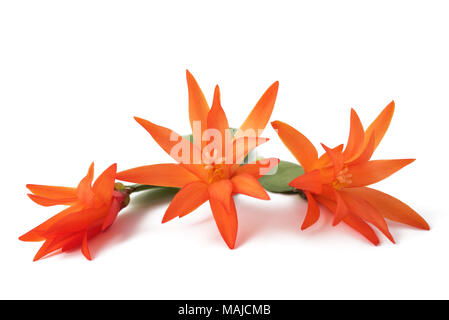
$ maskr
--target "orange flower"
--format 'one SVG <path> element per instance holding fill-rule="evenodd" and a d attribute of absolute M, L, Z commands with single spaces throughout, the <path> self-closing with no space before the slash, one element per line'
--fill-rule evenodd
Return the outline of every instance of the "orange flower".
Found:
<path fill-rule="evenodd" d="M 378 238 L 367 222 L 375 226 L 394 243 L 384 218 L 419 228 L 428 230 L 429 226 L 424 219 L 411 208 L 396 198 L 366 186 L 384 179 L 400 169 L 414 161 L 414 159 L 382 160 L 369 160 L 387 131 L 394 112 L 394 102 L 391 102 L 365 131 L 356 112 L 351 109 L 351 123 L 348 141 L 345 150 L 342 144 L 333 149 L 321 144 L 326 152 L 319 158 L 316 149 L 306 137 L 290 126 L 277 120 L 271 124 L 277 131 L 279 136 L 304 169 L 305 173 L 290 182 L 290 186 L 304 191 L 308 201 L 308 210 L 301 229 L 306 229 L 318 220 L 320 213 L 317 201 L 334 213 L 334 225 L 338 224 L 341 220 L 359 232 L 375 245 L 379 243 Z"/>
<path fill-rule="evenodd" d="M 278 163 L 278 159 L 267 159 L 250 164 L 239 165 L 251 149 L 268 140 L 258 136 L 268 122 L 273 109 L 278 89 L 278 82 L 274 83 L 263 95 L 232 140 L 227 118 L 221 106 L 219 87 L 216 86 L 212 105 L 210 109 L 199 86 L 191 74 L 187 70 L 187 81 L 189 92 L 189 114 L 194 140 L 194 144 L 169 129 L 159 126 L 140 118 L 135 118 L 137 122 L 145 128 L 162 148 L 180 164 L 159 164 L 140 167 L 124 171 L 117 174 L 117 178 L 121 180 L 143 184 L 181 188 L 174 198 L 166 211 L 162 221 L 164 223 L 176 217 L 183 217 L 197 208 L 208 200 L 220 234 L 230 249 L 234 248 L 238 226 L 235 204 L 232 195 L 239 193 L 268 201 L 269 197 L 257 179 Z M 213 135 L 213 141 L 208 143 L 204 140 Z"/>
<path fill-rule="evenodd" d="M 87 259 L 91 260 L 91 255 L 88 246 L 88 239 L 95 236 L 109 227 L 114 221 L 119 211 L 126 205 L 128 200 L 127 194 L 114 190 L 117 165 L 113 164 L 100 175 L 92 186 L 94 165 L 92 162 L 87 174 L 80 182 L 76 188 L 27 184 L 27 188 L 34 194 L 29 194 L 30 199 L 42 206 L 65 205 L 69 207 L 20 237 L 21 241 L 45 241 L 35 256 L 34 261 L 39 259 L 50 253 L 59 249 L 66 251 L 81 245 L 81 251 Z"/>

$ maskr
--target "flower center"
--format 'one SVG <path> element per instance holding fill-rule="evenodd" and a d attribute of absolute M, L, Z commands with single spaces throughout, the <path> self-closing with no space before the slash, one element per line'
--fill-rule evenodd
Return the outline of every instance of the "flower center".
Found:
<path fill-rule="evenodd" d="M 208 173 L 208 179 L 209 183 L 211 183 L 224 179 L 228 177 L 228 169 L 225 163 L 222 163 L 224 159 L 221 158 L 209 164 L 205 165 L 205 167 L 204 167 Z"/>
<path fill-rule="evenodd" d="M 335 189 L 339 190 L 346 187 L 352 183 L 352 175 L 347 167 L 344 167 L 337 175 L 334 181 L 333 181 L 332 185 Z"/>

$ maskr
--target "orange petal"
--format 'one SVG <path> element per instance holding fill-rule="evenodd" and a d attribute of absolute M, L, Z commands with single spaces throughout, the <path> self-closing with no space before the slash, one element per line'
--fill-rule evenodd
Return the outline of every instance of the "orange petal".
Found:
<path fill-rule="evenodd" d="M 121 194 L 117 191 L 113 191 L 118 194 L 118 196 L 114 196 L 112 199 L 107 215 L 106 215 L 101 228 L 101 231 L 103 231 L 110 227 L 115 220 L 121 208 L 121 205 L 123 200 L 125 196 Z"/>
<path fill-rule="evenodd" d="M 31 230 L 18 238 L 19 240 L 27 242 L 38 242 L 46 240 L 44 239 L 46 238 L 39 233 L 41 232 L 37 232 L 33 230 Z"/>
<path fill-rule="evenodd" d="M 325 167 L 331 164 L 331 160 L 328 154 L 327 153 L 323 153 L 319 158 L 315 165 L 316 170 L 317 169 L 320 169 Z M 341 153 L 343 150 L 343 146 L 342 144 L 332 149 L 334 152 Z"/>
<path fill-rule="evenodd" d="M 289 125 L 279 121 L 273 121 L 272 125 L 285 145 L 292 153 L 298 161 L 303 167 L 306 172 L 313 170 L 318 157 L 317 151 L 311 142 L 303 135 L 298 131 Z"/>
<path fill-rule="evenodd" d="M 317 222 L 320 216 L 320 210 L 318 205 L 315 199 L 310 192 L 306 191 L 305 192 L 308 202 L 308 207 L 307 211 L 306 216 L 301 227 L 301 230 L 304 230 L 311 226 Z"/>
<path fill-rule="evenodd" d="M 375 183 L 384 179 L 388 177 L 405 166 L 409 164 L 416 159 L 396 159 L 394 160 L 374 160 L 366 162 L 359 164 L 348 166 L 349 172 L 352 176 L 352 180 L 351 187 L 360 187 L 369 185 Z"/>
<path fill-rule="evenodd" d="M 113 164 L 108 168 L 98 177 L 93 185 L 93 190 L 96 196 L 100 198 L 104 203 L 109 203 L 111 200 L 112 194 L 114 190 L 115 178 L 116 178 L 117 164 Z"/>
<path fill-rule="evenodd" d="M 379 240 L 377 236 L 371 227 L 360 218 L 352 214 L 347 214 L 349 215 L 344 216 L 342 220 L 345 223 L 355 230 L 361 234 L 372 243 L 377 246 L 379 244 Z M 336 203 L 333 201 L 323 196 L 315 195 L 315 198 L 322 204 L 332 212 L 336 213 Z"/>
<path fill-rule="evenodd" d="M 65 187 L 55 186 L 37 185 L 33 184 L 27 184 L 26 187 L 34 194 L 38 196 L 50 199 L 57 199 L 76 198 L 76 188 Z"/>
<path fill-rule="evenodd" d="M 40 259 L 51 252 L 49 249 L 49 247 L 55 242 L 51 239 L 45 241 L 36 254 L 33 259 L 33 261 L 36 261 Z"/>
<path fill-rule="evenodd" d="M 322 192 L 322 184 L 321 175 L 319 170 L 312 170 L 314 171 L 307 172 L 303 175 L 299 176 L 290 182 L 289 185 L 297 189 L 310 191 L 310 192 L 314 193 L 319 194 Z"/>
<path fill-rule="evenodd" d="M 213 183 L 209 185 L 208 190 L 210 198 L 212 198 L 221 202 L 225 209 L 228 211 L 230 210 L 230 201 L 233 190 L 233 185 L 230 180 L 224 179 Z"/>
<path fill-rule="evenodd" d="M 241 137 L 243 138 L 234 139 L 231 148 L 233 149 L 229 149 L 226 153 L 226 164 L 232 164 L 239 165 L 244 160 L 248 153 L 258 146 L 268 141 L 268 138 L 254 137 Z"/>
<path fill-rule="evenodd" d="M 83 240 L 84 236 L 83 237 L 84 232 L 81 232 L 67 238 L 64 242 L 61 247 L 61 251 L 64 252 L 66 252 L 78 247 L 79 247 Z"/>
<path fill-rule="evenodd" d="M 64 205 L 70 205 L 76 202 L 78 199 L 77 197 L 71 198 L 50 199 L 35 195 L 31 194 L 28 194 L 28 196 L 31 200 L 40 205 L 45 206 Z"/>
<path fill-rule="evenodd" d="M 44 222 L 23 235 L 18 240 L 25 241 L 40 241 L 45 240 L 45 235 L 48 229 L 53 225 L 68 215 L 73 213 L 78 212 L 83 209 L 83 204 L 78 203 L 68 208 L 67 208 Z"/>
<path fill-rule="evenodd" d="M 351 214 L 349 214 L 343 218 L 343 221 L 348 225 L 361 234 L 366 238 L 372 243 L 377 246 L 379 244 L 379 240 L 377 236 L 371 227 L 360 218 L 355 215 Z"/>
<path fill-rule="evenodd" d="M 214 133 L 218 134 L 219 141 L 213 141 L 213 143 L 218 143 L 221 147 L 221 154 L 220 158 L 224 157 L 227 146 L 226 143 L 230 143 L 231 140 L 228 121 L 225 113 L 221 106 L 220 101 L 220 93 L 218 84 L 215 89 L 214 98 L 211 110 L 209 111 L 207 119 L 207 130 L 216 130 L 216 132 L 211 132 L 212 136 Z"/>
<path fill-rule="evenodd" d="M 363 147 L 365 134 L 363 126 L 355 110 L 351 108 L 350 130 L 348 140 L 346 147 L 344 151 L 344 159 L 346 160 L 351 159 L 358 154 L 360 149 Z"/>
<path fill-rule="evenodd" d="M 371 136 L 375 134 L 374 151 L 381 141 L 385 134 L 389 126 L 392 119 L 395 107 L 394 101 L 390 101 L 392 102 L 386 106 L 384 109 L 368 128 L 365 133 L 364 145 L 366 146 L 370 140 Z"/>
<path fill-rule="evenodd" d="M 34 259 L 34 261 L 35 261 L 57 250 L 62 249 L 62 251 L 66 251 L 64 249 L 67 245 L 69 243 L 73 243 L 72 247 L 78 245 L 82 242 L 83 234 L 79 234 L 71 235 L 66 235 L 60 236 L 53 238 L 48 239 L 44 244 L 36 255 Z"/>
<path fill-rule="evenodd" d="M 108 211 L 109 207 L 108 206 L 104 206 L 100 208 L 88 208 L 81 211 L 72 213 L 62 218 L 51 226 L 48 229 L 45 233 L 46 237 L 51 237 L 77 232 L 84 231 L 94 224 L 101 223 L 105 217 Z"/>
<path fill-rule="evenodd" d="M 83 234 L 79 233 L 80 234 L 70 235 L 65 235 L 54 238 L 52 244 L 47 248 L 48 252 L 52 252 L 56 250 L 62 249 L 68 242 L 73 241 L 73 239 L 78 238 L 78 245 L 82 242 Z"/>
<path fill-rule="evenodd" d="M 348 188 L 346 191 L 357 195 L 367 201 L 373 206 L 387 219 L 412 226 L 420 229 L 429 230 L 430 228 L 426 221 L 416 212 L 406 204 L 395 198 L 387 194 L 377 190 L 365 187 L 360 188 Z"/>
<path fill-rule="evenodd" d="M 156 125 L 147 120 L 135 117 L 135 119 L 141 126 L 145 128 L 159 145 L 173 158 L 178 162 L 182 163 L 188 170 L 201 177 L 205 177 L 206 173 L 201 168 L 201 149 L 191 143 L 175 132 L 167 128 Z"/>
<path fill-rule="evenodd" d="M 217 85 L 214 92 L 214 98 L 211 110 L 209 111 L 207 119 L 207 129 L 216 129 L 221 132 L 228 131 L 229 127 L 228 121 L 225 113 L 221 105 L 220 98 L 220 93 L 219 86 Z"/>
<path fill-rule="evenodd" d="M 88 204 L 92 202 L 94 197 L 94 193 L 92 189 L 92 184 L 94 173 L 94 164 L 93 161 L 89 168 L 87 175 L 81 180 L 77 188 L 77 195 L 79 199 L 83 202 Z"/>
<path fill-rule="evenodd" d="M 338 192 L 346 204 L 349 211 L 353 214 L 358 216 L 364 220 L 376 226 L 391 242 L 395 243 L 395 242 L 382 215 L 370 204 L 366 201 L 359 197 L 351 193 L 343 191 Z"/>
<path fill-rule="evenodd" d="M 343 168 L 344 162 L 343 153 L 336 151 L 340 148 L 331 149 L 326 146 L 323 144 L 321 144 L 323 148 L 324 148 L 330 159 L 333 165 L 334 174 L 335 178 Z"/>
<path fill-rule="evenodd" d="M 209 199 L 208 187 L 206 183 L 199 181 L 195 181 L 197 182 L 192 182 L 184 186 L 174 197 L 164 215 L 162 222 L 163 223 L 167 222 L 176 217 L 182 217 L 188 214 L 193 211 Z"/>
<path fill-rule="evenodd" d="M 375 141 L 375 135 L 372 135 L 368 143 L 357 157 L 352 161 L 347 164 L 348 165 L 354 165 L 363 163 L 369 161 L 375 149 L 374 145 Z"/>
<path fill-rule="evenodd" d="M 277 95 L 279 84 L 278 80 L 270 86 L 262 96 L 247 118 L 236 133 L 235 138 L 239 138 L 244 136 L 248 136 L 248 131 L 252 131 L 256 136 L 259 136 L 266 126 L 271 116 L 273 110 Z"/>
<path fill-rule="evenodd" d="M 200 180 L 199 178 L 181 165 L 177 164 L 157 164 L 155 165 L 151 165 L 134 168 L 117 173 L 117 179 L 130 182 L 149 185 L 169 187 L 182 187 L 189 183 Z"/>
<path fill-rule="evenodd" d="M 81 250 L 83 254 L 88 260 L 92 260 L 88 245 L 88 243 L 87 232 L 86 232 L 83 238 Z"/>
<path fill-rule="evenodd" d="M 196 125 L 200 125 L 200 130 L 201 136 L 199 137 L 194 136 L 194 141 L 201 141 L 202 136 L 203 132 L 207 127 L 207 119 L 209 110 L 209 106 L 207 102 L 201 89 L 191 73 L 186 69 L 186 75 L 188 88 L 189 98 L 189 117 L 191 125 L 192 131 L 195 134 L 195 127 L 194 123 L 197 122 Z"/>
<path fill-rule="evenodd" d="M 231 196 L 228 197 L 229 205 L 227 209 L 223 204 L 221 200 L 211 197 L 209 201 L 210 205 L 216 224 L 223 239 L 231 250 L 234 248 L 237 234 L 238 227 L 238 223 L 236 211 L 235 204 Z"/>
<path fill-rule="evenodd" d="M 238 167 L 235 171 L 234 173 L 235 175 L 242 174 L 246 173 L 251 175 L 257 179 L 258 179 L 270 172 L 272 168 L 274 168 L 279 163 L 279 159 L 275 158 L 269 158 L 265 159 L 262 159 L 257 161 L 253 163 L 249 163 Z"/>
<path fill-rule="evenodd" d="M 153 138 L 166 153 L 173 157 L 177 162 L 193 163 L 189 160 L 191 160 L 193 155 L 191 151 L 194 151 L 193 145 L 189 141 L 170 129 L 157 125 L 147 120 L 138 117 L 134 117 L 137 122 L 145 129 L 148 131 Z M 179 147 L 180 153 L 173 153 L 175 146 Z"/>
<path fill-rule="evenodd" d="M 340 197 L 339 191 L 335 190 L 334 189 L 335 196 L 337 203 L 333 222 L 333 226 L 337 225 L 345 216 L 349 214 L 349 210 L 345 202 L 341 196 Z"/>
<path fill-rule="evenodd" d="M 231 180 L 233 187 L 233 192 L 247 195 L 256 198 L 264 200 L 269 200 L 270 198 L 265 190 L 260 184 L 256 178 L 251 175 L 243 173 L 244 174 L 235 175 Z"/>

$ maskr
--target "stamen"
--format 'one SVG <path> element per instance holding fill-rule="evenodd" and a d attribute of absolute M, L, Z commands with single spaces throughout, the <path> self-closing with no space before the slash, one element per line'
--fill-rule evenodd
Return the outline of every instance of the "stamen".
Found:
<path fill-rule="evenodd" d="M 209 179 L 209 183 L 215 182 L 223 179 L 227 178 L 228 173 L 227 171 L 227 167 L 224 163 L 224 158 L 220 158 L 213 162 L 213 163 L 209 164 L 204 167 L 208 172 Z"/>
<path fill-rule="evenodd" d="M 334 188 L 339 190 L 346 187 L 352 183 L 352 175 L 347 167 L 344 167 L 337 175 L 335 179 L 332 184 L 332 185 Z"/>

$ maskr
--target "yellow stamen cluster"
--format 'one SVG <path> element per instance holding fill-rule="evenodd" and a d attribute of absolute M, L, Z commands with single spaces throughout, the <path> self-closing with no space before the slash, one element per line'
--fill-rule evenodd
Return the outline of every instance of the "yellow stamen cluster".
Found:
<path fill-rule="evenodd" d="M 209 164 L 207 164 L 204 168 L 207 170 L 209 179 L 208 180 L 209 183 L 211 183 L 224 179 L 228 178 L 228 170 L 227 165 L 223 163 L 225 159 L 219 159 Z"/>
<path fill-rule="evenodd" d="M 352 183 L 352 175 L 347 167 L 344 167 L 337 175 L 335 180 L 334 180 L 332 184 L 335 189 L 339 190 L 345 187 L 346 187 Z"/>

